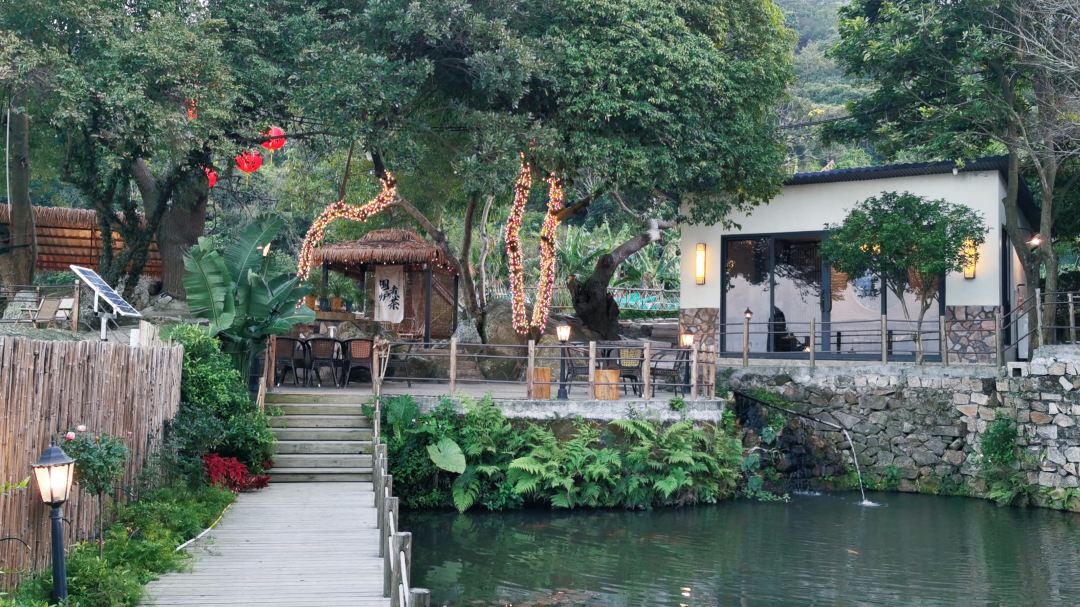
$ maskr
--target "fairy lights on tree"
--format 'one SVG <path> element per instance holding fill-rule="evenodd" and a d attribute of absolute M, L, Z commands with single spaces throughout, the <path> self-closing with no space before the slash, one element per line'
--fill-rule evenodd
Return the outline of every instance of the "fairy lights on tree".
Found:
<path fill-rule="evenodd" d="M 513 327 L 516 332 L 524 335 L 533 330 L 542 331 L 548 320 L 554 290 L 556 263 L 556 233 L 559 222 L 557 214 L 563 204 L 563 187 L 561 179 L 551 176 L 546 180 L 549 186 L 549 197 L 546 214 L 540 234 L 540 276 L 530 322 L 526 312 L 525 283 L 520 235 L 522 220 L 532 184 L 531 167 L 522 154 L 522 166 L 514 186 L 514 198 L 504 232 L 509 273 Z"/>
<path fill-rule="evenodd" d="M 346 204 L 344 200 L 339 200 L 328 206 L 312 224 L 307 233 L 301 247 L 297 272 L 300 279 L 306 279 L 311 272 L 315 248 L 322 242 L 326 226 L 338 219 L 346 219 L 359 222 L 365 222 L 391 205 L 397 196 L 396 181 L 391 173 L 387 171 L 385 179 L 381 179 L 382 191 L 373 199 L 363 206 L 353 206 Z"/>

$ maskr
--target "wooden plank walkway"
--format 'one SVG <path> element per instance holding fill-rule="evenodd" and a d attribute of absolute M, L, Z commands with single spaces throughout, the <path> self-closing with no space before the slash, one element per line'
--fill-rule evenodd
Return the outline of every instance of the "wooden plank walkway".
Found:
<path fill-rule="evenodd" d="M 148 585 L 146 605 L 165 607 L 260 605 L 299 607 L 316 606 L 386 607 L 391 602 L 383 596 L 383 561 L 378 555 L 378 535 L 372 483 L 362 482 L 311 482 L 307 483 L 273 483 L 263 491 L 241 494 L 216 528 L 188 548 L 194 555 L 191 571 L 168 574 Z"/>

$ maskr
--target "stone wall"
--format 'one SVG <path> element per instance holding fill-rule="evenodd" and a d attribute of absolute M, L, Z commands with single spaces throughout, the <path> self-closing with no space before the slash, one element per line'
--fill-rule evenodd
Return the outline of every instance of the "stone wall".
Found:
<path fill-rule="evenodd" d="M 880 475 L 899 475 L 901 491 L 931 490 L 947 483 L 979 493 L 984 489 L 978 480 L 979 442 L 989 423 L 1001 415 L 1018 421 L 1018 443 L 1025 452 L 1022 468 L 1030 484 L 1048 488 L 1077 487 L 1080 482 L 1080 348 L 1039 349 L 1025 377 L 1002 377 L 996 367 L 978 366 L 953 367 L 884 365 L 862 367 L 776 368 L 739 369 L 729 378 L 732 388 L 763 388 L 787 398 L 801 413 L 842 426 L 850 432 L 862 467 Z M 848 447 L 842 434 L 817 424 L 814 431 L 839 452 Z"/>
<path fill-rule="evenodd" d="M 682 308 L 679 312 L 679 319 L 680 333 L 690 331 L 694 333 L 696 342 L 700 347 L 716 349 L 718 345 L 719 331 L 720 327 L 719 320 L 720 308 Z"/>
<path fill-rule="evenodd" d="M 720 423 L 727 403 L 718 399 L 685 400 L 685 408 L 680 410 L 672 409 L 670 399 L 654 398 L 630 401 L 572 400 L 512 400 L 494 399 L 495 404 L 508 419 L 548 420 L 571 419 L 578 417 L 591 420 L 606 421 L 630 418 L 669 422 L 688 420 L 699 422 Z M 413 396 L 422 411 L 428 412 L 438 405 L 443 397 Z M 451 398 L 457 411 L 464 412 L 464 405 L 459 398 Z"/>
<path fill-rule="evenodd" d="M 974 363 L 996 363 L 995 316 L 998 308 L 994 306 L 947 306 L 945 310 L 945 318 L 947 337 L 947 349 L 951 362 Z"/>

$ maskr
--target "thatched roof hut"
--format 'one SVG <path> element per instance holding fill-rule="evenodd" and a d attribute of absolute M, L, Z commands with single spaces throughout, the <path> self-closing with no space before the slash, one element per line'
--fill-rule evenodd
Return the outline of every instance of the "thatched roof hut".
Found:
<path fill-rule="evenodd" d="M 453 274 L 453 269 L 439 248 L 433 243 L 425 239 L 414 231 L 406 229 L 383 229 L 373 231 L 357 240 L 326 245 L 316 248 L 313 253 L 313 264 L 348 274 L 359 274 L 366 266 L 377 265 L 415 265 L 430 264 L 433 269 Z"/>
<path fill-rule="evenodd" d="M 33 211 L 38 252 L 35 268 L 42 270 L 68 270 L 71 263 L 99 270 L 103 249 L 100 226 L 95 210 L 33 206 Z M 155 242 L 152 242 L 143 274 L 161 275 L 161 259 Z M 0 203 L 0 231 L 6 231 L 10 223 L 10 205 Z M 123 246 L 123 240 L 118 233 L 112 232 L 112 245 L 114 253 L 119 253 Z"/>

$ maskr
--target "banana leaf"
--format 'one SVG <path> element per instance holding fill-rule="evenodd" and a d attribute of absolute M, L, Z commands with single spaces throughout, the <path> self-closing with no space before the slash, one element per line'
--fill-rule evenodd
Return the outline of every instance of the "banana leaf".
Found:
<path fill-rule="evenodd" d="M 226 266 L 236 283 L 237 289 L 247 281 L 247 272 L 256 268 L 263 259 L 262 249 L 275 238 L 284 226 L 284 221 L 278 216 L 262 216 L 244 228 L 233 244 L 226 249 L 224 256 Z"/>
<path fill-rule="evenodd" d="M 184 259 L 185 274 L 183 280 L 184 287 L 187 293 L 189 309 L 193 314 L 211 321 L 209 331 L 212 336 L 232 326 L 236 317 L 234 283 L 223 258 L 206 238 L 199 238 L 198 243 L 189 250 Z"/>

